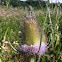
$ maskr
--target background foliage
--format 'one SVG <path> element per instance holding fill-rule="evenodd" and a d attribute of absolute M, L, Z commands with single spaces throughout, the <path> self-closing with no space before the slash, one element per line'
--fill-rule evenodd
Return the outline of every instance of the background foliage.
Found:
<path fill-rule="evenodd" d="M 1 9 L 0 14 L 0 62 L 19 62 L 24 61 L 26 62 L 26 58 L 25 58 L 17 52 L 12 48 L 9 46 L 4 44 L 6 43 L 3 42 L 7 42 L 6 41 L 11 43 L 11 44 L 14 48 L 18 48 L 16 47 L 21 45 L 21 28 L 22 22 L 25 17 L 26 16 L 28 11 L 27 12 L 25 8 L 27 8 L 29 4 L 29 0 L 28 2 L 20 2 L 20 5 L 18 0 L 17 1 L 15 0 L 11 0 L 10 2 L 10 6 L 11 5 L 15 6 L 15 8 L 9 6 L 8 10 L 5 10 L 6 6 L 2 7 L 4 6 L 0 6 Z M 47 34 L 48 40 L 48 46 L 45 54 L 41 56 L 40 61 L 41 62 L 62 62 L 62 10 L 61 10 L 62 8 L 58 8 L 57 6 L 52 7 L 52 4 L 50 7 L 50 4 L 48 8 L 46 5 L 44 9 L 44 6 L 43 8 L 44 4 L 43 5 L 41 9 L 38 10 L 38 6 L 40 8 L 40 6 L 39 6 L 37 1 L 36 3 L 30 2 L 30 5 L 32 5 L 34 9 L 36 17 L 39 22 L 40 26 L 44 28 L 44 32 Z M 7 47 L 9 48 L 6 48 Z"/>

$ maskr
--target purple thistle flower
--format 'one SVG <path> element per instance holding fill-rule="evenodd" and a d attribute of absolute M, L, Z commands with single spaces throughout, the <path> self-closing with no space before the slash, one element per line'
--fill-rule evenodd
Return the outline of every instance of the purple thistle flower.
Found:
<path fill-rule="evenodd" d="M 22 41 L 21 44 L 24 44 L 20 46 L 22 47 L 19 47 L 19 52 L 22 53 L 24 52 L 28 54 L 36 54 L 41 55 L 45 53 L 47 45 L 46 46 L 47 40 L 47 38 L 45 34 L 43 36 L 41 44 L 41 48 L 40 45 L 41 33 L 42 31 L 40 26 L 36 18 L 30 15 L 31 16 L 26 17 L 23 24 L 22 29 L 22 39 L 21 37 Z M 39 49 L 40 46 L 40 51 Z"/>
<path fill-rule="evenodd" d="M 27 54 L 38 54 L 38 55 L 41 55 L 45 53 L 47 45 L 44 42 L 41 43 L 41 47 L 40 47 L 40 50 L 39 50 L 39 47 L 40 45 L 39 44 L 31 45 L 31 46 L 23 45 L 21 47 L 19 47 L 19 52 L 22 54 L 23 52 L 26 52 Z M 21 47 L 22 47 L 22 48 Z M 39 52 L 38 52 L 39 51 Z"/>

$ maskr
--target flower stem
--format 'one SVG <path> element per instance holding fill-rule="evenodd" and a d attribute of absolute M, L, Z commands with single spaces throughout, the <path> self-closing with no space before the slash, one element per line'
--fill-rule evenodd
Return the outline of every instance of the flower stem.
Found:
<path fill-rule="evenodd" d="M 34 56 L 30 58 L 30 62 L 36 62 L 36 57 Z"/>

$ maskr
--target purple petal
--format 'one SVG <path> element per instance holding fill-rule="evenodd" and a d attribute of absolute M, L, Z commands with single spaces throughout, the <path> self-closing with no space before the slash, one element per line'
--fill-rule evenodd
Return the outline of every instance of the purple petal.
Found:
<path fill-rule="evenodd" d="M 42 42 L 40 50 L 38 54 L 42 54 L 41 55 L 45 53 L 47 45 L 46 46 L 44 42 Z"/>
<path fill-rule="evenodd" d="M 22 45 L 22 49 L 20 47 L 19 50 L 20 50 L 20 54 L 22 51 L 28 53 L 28 54 L 38 54 L 38 55 L 41 55 L 45 53 L 47 45 L 45 45 L 45 43 L 43 42 L 41 44 L 40 50 L 39 50 L 39 47 L 40 45 L 39 44 L 31 45 L 32 46 Z M 38 52 L 39 51 L 39 52 Z"/>

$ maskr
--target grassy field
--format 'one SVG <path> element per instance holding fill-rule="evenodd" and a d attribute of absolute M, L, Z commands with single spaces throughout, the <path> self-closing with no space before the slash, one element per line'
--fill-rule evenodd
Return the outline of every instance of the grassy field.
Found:
<path fill-rule="evenodd" d="M 0 6 L 0 62 L 27 62 L 26 59 L 27 58 L 25 58 L 17 52 L 15 51 L 14 47 L 15 48 L 18 48 L 16 47 L 21 45 L 21 26 L 23 21 L 26 16 L 27 14 L 28 16 L 28 11 L 27 11 L 23 9 L 10 7 L 8 8 L 10 9 L 6 10 L 5 6 Z M 44 27 L 44 31 L 47 35 L 48 39 L 47 49 L 44 55 L 41 56 L 40 61 L 41 62 L 62 62 L 62 38 L 61 40 L 62 34 L 61 35 L 62 31 L 62 11 L 58 8 L 57 7 L 53 9 L 50 9 L 48 6 L 46 9 L 34 10 L 36 17 L 39 22 L 40 25 L 43 30 Z M 4 43 L 6 42 L 10 42 L 11 44 L 14 48 L 13 47 L 12 49 L 9 45 L 8 45 Z"/>

